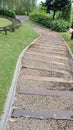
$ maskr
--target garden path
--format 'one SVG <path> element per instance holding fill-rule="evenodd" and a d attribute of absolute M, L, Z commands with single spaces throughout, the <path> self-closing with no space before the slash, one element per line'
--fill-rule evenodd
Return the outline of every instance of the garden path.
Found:
<path fill-rule="evenodd" d="M 17 83 L 15 96 L 13 106 L 13 110 L 11 114 L 11 116 L 8 121 L 6 130 L 72 130 L 73 128 L 73 92 L 70 90 L 73 90 L 73 65 L 72 67 L 73 62 L 66 44 L 62 37 L 57 33 L 41 27 L 33 26 L 33 28 L 41 34 L 40 38 L 33 43 L 26 51 L 23 56 L 21 64 L 21 68 L 18 79 Z"/>

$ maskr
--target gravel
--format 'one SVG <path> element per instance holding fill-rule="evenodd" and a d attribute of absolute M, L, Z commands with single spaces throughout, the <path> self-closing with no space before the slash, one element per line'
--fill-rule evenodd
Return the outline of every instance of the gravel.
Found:
<path fill-rule="evenodd" d="M 13 106 L 26 109 L 39 110 L 54 110 L 52 109 L 59 110 L 68 110 L 72 111 L 73 109 L 73 98 L 64 97 L 60 97 L 54 96 L 55 97 L 50 96 L 46 96 L 34 95 L 28 95 L 20 94 L 16 93 L 15 100 Z"/>
<path fill-rule="evenodd" d="M 63 120 L 55 120 L 51 119 L 47 120 L 42 120 L 38 119 L 37 121 L 37 119 L 25 118 L 18 118 L 20 119 L 16 119 L 14 123 L 10 121 L 8 123 L 7 129 L 5 130 L 73 130 L 73 121 Z"/>

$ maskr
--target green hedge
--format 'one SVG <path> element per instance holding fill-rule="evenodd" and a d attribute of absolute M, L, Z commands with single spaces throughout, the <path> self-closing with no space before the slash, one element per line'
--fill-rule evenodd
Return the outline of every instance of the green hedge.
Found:
<path fill-rule="evenodd" d="M 67 22 L 67 21 L 60 19 L 52 20 L 54 19 L 50 18 L 52 17 L 46 14 L 42 14 L 32 13 L 30 15 L 30 19 L 45 26 L 46 27 L 51 28 L 49 29 L 54 30 L 60 32 L 66 32 L 69 28 L 71 26 L 70 23 Z"/>
<path fill-rule="evenodd" d="M 16 15 L 14 11 L 7 9 L 0 9 L 0 15 L 5 16 L 11 17 L 14 18 L 16 17 Z"/>

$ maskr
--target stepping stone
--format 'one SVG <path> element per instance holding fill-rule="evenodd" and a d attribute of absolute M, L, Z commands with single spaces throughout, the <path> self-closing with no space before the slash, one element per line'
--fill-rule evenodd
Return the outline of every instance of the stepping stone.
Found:
<path fill-rule="evenodd" d="M 37 55 L 35 53 L 35 55 L 32 53 L 33 54 L 25 53 L 25 55 L 23 55 L 29 57 L 30 55 L 30 59 L 31 58 L 35 57 L 37 59 L 46 60 L 47 61 L 54 62 L 58 62 L 63 63 L 69 65 L 70 65 L 69 62 L 69 60 L 61 59 L 53 57 L 53 54 L 51 59 L 51 57 L 47 57 L 43 55 L 45 54 L 41 55 L 39 55 L 40 53 Z M 38 53 L 38 52 L 37 51 L 37 53 Z M 57 69 L 58 69 L 58 68 L 57 67 Z"/>
<path fill-rule="evenodd" d="M 33 52 L 34 51 L 34 52 L 41 52 L 41 53 L 45 53 L 45 54 L 47 53 L 47 54 L 50 54 L 50 55 L 61 55 L 61 56 L 63 55 L 66 56 L 69 53 L 60 50 L 60 51 L 57 51 L 53 49 L 52 51 L 50 48 L 49 50 L 39 49 L 39 48 L 30 48 L 29 51 Z M 28 52 L 28 51 L 27 51 Z M 62 54 L 62 55 L 61 55 Z"/>
<path fill-rule="evenodd" d="M 43 46 L 48 47 L 57 47 L 58 49 L 58 47 L 67 49 L 67 47 L 62 45 L 57 45 L 51 44 L 47 44 L 39 42 L 40 43 L 37 42 L 33 44 L 39 47 L 40 46 L 41 46 L 45 47 Z"/>
<path fill-rule="evenodd" d="M 69 73 L 69 72 L 62 70 L 57 70 L 59 69 L 55 70 L 55 69 L 44 68 L 40 67 L 42 68 L 31 66 L 31 67 L 26 65 L 22 65 L 22 68 L 28 68 L 32 69 L 45 71 L 50 72 L 48 71 L 53 72 L 55 72 L 64 74 L 68 75 Z"/>
<path fill-rule="evenodd" d="M 69 97 L 73 97 L 73 90 L 72 92 L 70 91 L 63 91 L 55 90 L 41 89 L 25 88 L 22 88 L 22 90 L 21 88 L 19 92 L 18 90 L 18 94 L 22 94 L 35 95 L 49 96 L 56 96 Z"/>
<path fill-rule="evenodd" d="M 35 80 L 31 79 L 33 80 L 26 80 L 22 79 L 22 76 L 20 75 L 18 80 L 18 84 L 17 82 L 19 88 L 24 88 L 22 87 L 26 88 L 26 85 L 28 89 L 29 87 L 35 89 L 40 89 L 38 88 L 43 89 L 53 90 L 66 91 L 67 90 L 68 91 L 72 89 L 73 89 L 73 83 L 59 82 L 49 81 Z"/>
<path fill-rule="evenodd" d="M 70 70 L 69 66 L 62 66 L 58 64 L 45 63 L 45 62 L 38 61 L 25 59 L 26 60 L 22 60 L 22 65 L 28 66 L 32 67 L 31 66 L 42 68 L 46 69 L 45 68 L 49 69 L 47 68 L 52 69 L 58 70 L 56 69 L 63 70 L 70 72 Z"/>
<path fill-rule="evenodd" d="M 29 48 L 29 51 L 36 51 L 34 52 L 38 51 L 36 52 L 41 51 L 41 53 L 45 53 L 50 51 L 54 52 L 52 51 L 56 52 L 65 53 L 69 50 L 66 50 L 56 49 L 52 48 L 48 49 L 38 48 L 34 47 L 36 48 Z"/>
<path fill-rule="evenodd" d="M 36 75 L 34 76 L 39 76 L 37 75 L 41 76 L 45 77 L 43 76 L 52 77 L 61 77 L 59 78 L 71 77 L 70 74 L 66 74 L 68 75 L 58 72 L 50 71 L 44 71 L 35 69 L 27 68 L 22 67 L 21 70 L 20 75 L 31 75 L 31 72 L 33 76 Z"/>
<path fill-rule="evenodd" d="M 53 59 L 55 58 L 67 60 L 69 59 L 67 57 L 55 56 L 55 55 L 43 54 L 36 52 L 33 51 L 33 52 L 28 51 L 25 53 L 30 55 L 31 54 L 35 55 L 44 56 L 49 58 L 53 58 Z"/>
<path fill-rule="evenodd" d="M 11 118 L 18 118 L 25 117 L 26 118 L 27 117 L 37 119 L 51 119 L 49 118 L 53 119 L 57 119 L 64 120 L 62 119 L 67 120 L 73 120 L 73 111 L 62 111 L 56 110 L 58 111 L 53 110 L 51 110 L 47 111 L 49 110 L 45 111 L 40 110 L 42 111 L 35 111 L 27 109 L 22 109 L 16 108 L 18 109 L 15 109 L 12 111 Z"/>
<path fill-rule="evenodd" d="M 66 45 L 59 41 L 60 42 L 58 42 L 54 40 L 55 41 L 51 42 L 51 39 L 47 41 L 47 40 L 44 41 L 39 39 L 37 42 L 39 42 L 47 44 L 57 45 L 61 45 L 65 46 Z"/>
<path fill-rule="evenodd" d="M 25 56 L 23 60 L 25 60 L 26 58 L 26 60 L 39 61 L 45 63 L 58 65 L 63 66 L 68 66 L 66 64 L 59 62 L 54 62 L 56 61 L 51 62 L 49 61 L 36 58 L 33 57 L 33 58 L 26 56 Z"/>
<path fill-rule="evenodd" d="M 43 81 L 54 82 L 67 83 L 73 83 L 73 80 L 69 80 L 69 81 L 62 78 L 51 77 L 47 77 L 37 76 L 29 75 L 25 75 L 21 77 L 23 81 L 24 80 L 32 80 Z"/>
<path fill-rule="evenodd" d="M 32 49 L 35 48 L 33 49 L 38 48 L 36 49 L 40 48 L 38 49 L 50 50 L 48 49 L 57 50 L 63 50 L 61 51 L 65 50 L 64 51 L 67 49 L 63 48 L 57 47 L 53 46 L 55 47 L 48 46 L 50 47 L 47 47 L 43 46 L 45 47 L 39 46 L 34 45 L 34 46 L 31 47 Z"/>

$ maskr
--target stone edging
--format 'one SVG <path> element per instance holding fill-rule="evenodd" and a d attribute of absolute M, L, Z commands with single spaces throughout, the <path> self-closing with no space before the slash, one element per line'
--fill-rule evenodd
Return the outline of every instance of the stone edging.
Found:
<path fill-rule="evenodd" d="M 21 60 L 24 54 L 30 46 L 31 45 L 35 43 L 35 41 L 37 41 L 41 36 L 41 35 L 37 38 L 23 50 L 18 59 L 15 70 L 11 85 L 10 89 L 8 93 L 8 95 L 4 109 L 4 110 L 0 123 L 0 130 L 6 130 L 6 123 L 7 125 L 8 118 L 11 114 L 13 101 L 14 101 L 14 97 L 16 88 L 17 81 L 21 67 Z"/>

